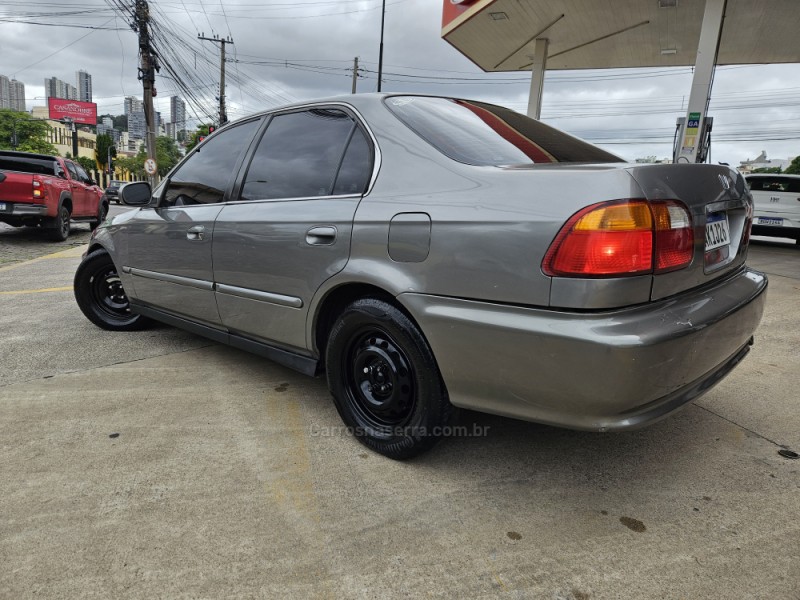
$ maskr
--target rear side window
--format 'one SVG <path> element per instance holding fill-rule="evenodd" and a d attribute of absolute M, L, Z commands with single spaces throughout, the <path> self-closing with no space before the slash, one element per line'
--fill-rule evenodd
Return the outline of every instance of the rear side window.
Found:
<path fill-rule="evenodd" d="M 331 195 L 346 148 L 356 125 L 352 117 L 339 109 L 315 109 L 298 112 L 279 114 L 273 118 L 259 144 L 247 172 L 240 197 L 245 200 L 315 197 Z M 343 179 L 343 186 L 351 184 Z"/>
<path fill-rule="evenodd" d="M 363 194 L 366 190 L 371 177 L 373 165 L 373 155 L 372 148 L 364 132 L 359 128 L 355 128 L 351 137 L 334 185 L 333 195 L 340 195 Z"/>
<path fill-rule="evenodd" d="M 800 193 L 800 178 L 775 176 L 773 177 L 757 177 L 747 178 L 748 185 L 750 186 L 751 191 L 782 192 L 793 193 Z"/>
<path fill-rule="evenodd" d="M 56 174 L 56 161 L 52 159 L 7 155 L 0 154 L 0 170 L 11 171 L 45 175 L 52 175 Z"/>
<path fill-rule="evenodd" d="M 539 163 L 573 162 L 594 163 L 625 162 L 621 158 L 531 118 L 502 107 L 478 102 L 440 98 L 393 96 L 385 100 L 387 106 L 401 121 L 438 150 L 453 159 L 463 163 L 482 166 L 494 166 Z"/>

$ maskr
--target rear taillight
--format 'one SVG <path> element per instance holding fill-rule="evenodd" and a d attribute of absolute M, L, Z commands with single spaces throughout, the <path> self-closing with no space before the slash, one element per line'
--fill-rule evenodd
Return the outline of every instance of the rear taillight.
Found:
<path fill-rule="evenodd" d="M 32 195 L 34 199 L 41 199 L 45 197 L 45 189 L 41 182 L 38 178 L 34 176 L 32 183 L 33 188 Z"/>
<path fill-rule="evenodd" d="M 694 243 L 690 214 L 684 205 L 676 201 L 667 201 L 651 203 L 644 200 L 629 200 L 595 204 L 584 209 L 572 217 L 561 230 L 546 253 L 542 267 L 546 274 L 552 276 L 595 277 L 623 276 L 665 272 L 685 267 L 691 263 Z"/>
<path fill-rule="evenodd" d="M 655 202 L 651 206 L 654 215 L 655 225 L 655 272 L 658 273 L 676 270 L 687 266 L 692 262 L 694 239 L 690 214 L 684 205 L 675 201 Z"/>

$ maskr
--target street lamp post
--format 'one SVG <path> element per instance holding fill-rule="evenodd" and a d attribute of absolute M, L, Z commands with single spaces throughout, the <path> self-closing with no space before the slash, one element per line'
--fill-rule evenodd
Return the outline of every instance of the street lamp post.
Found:
<path fill-rule="evenodd" d="M 386 1 L 382 0 L 381 27 L 379 53 L 378 74 L 378 78 L 377 91 L 381 93 L 382 87 L 382 77 L 383 57 L 384 35 L 385 9 Z"/>

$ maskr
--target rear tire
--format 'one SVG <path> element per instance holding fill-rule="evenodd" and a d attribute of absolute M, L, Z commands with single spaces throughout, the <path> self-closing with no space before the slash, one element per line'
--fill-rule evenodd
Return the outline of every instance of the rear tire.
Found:
<path fill-rule="evenodd" d="M 394 459 L 406 459 L 427 451 L 444 435 L 444 428 L 449 423 L 453 409 L 430 347 L 416 325 L 400 309 L 385 301 L 373 298 L 363 298 L 355 301 L 345 308 L 332 328 L 326 350 L 327 380 L 337 409 L 343 421 L 359 441 L 376 452 Z"/>
<path fill-rule="evenodd" d="M 108 205 L 105 203 L 101 203 L 98 209 L 98 215 L 97 220 L 90 224 L 90 230 L 93 231 L 104 221 L 107 215 L 108 211 Z"/>
<path fill-rule="evenodd" d="M 83 313 L 92 323 L 104 329 L 114 331 L 130 331 L 144 329 L 150 325 L 151 321 L 145 317 L 131 312 L 129 303 L 116 268 L 108 253 L 100 248 L 86 256 L 77 269 L 74 280 L 74 292 L 77 303 Z"/>
<path fill-rule="evenodd" d="M 68 206 L 62 204 L 59 208 L 56 217 L 52 220 L 52 225 L 49 231 L 49 238 L 55 241 L 65 241 L 69 237 L 70 231 L 70 226 L 71 212 Z"/>

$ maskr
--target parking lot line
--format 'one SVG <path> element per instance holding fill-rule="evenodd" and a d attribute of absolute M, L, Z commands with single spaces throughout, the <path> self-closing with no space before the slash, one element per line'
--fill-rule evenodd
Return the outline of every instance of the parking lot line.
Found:
<path fill-rule="evenodd" d="M 0 291 L 0 295 L 8 295 L 31 294 L 38 293 L 57 292 L 72 291 L 74 287 L 70 286 L 66 286 L 64 287 L 58 287 L 37 289 L 23 290 Z"/>

